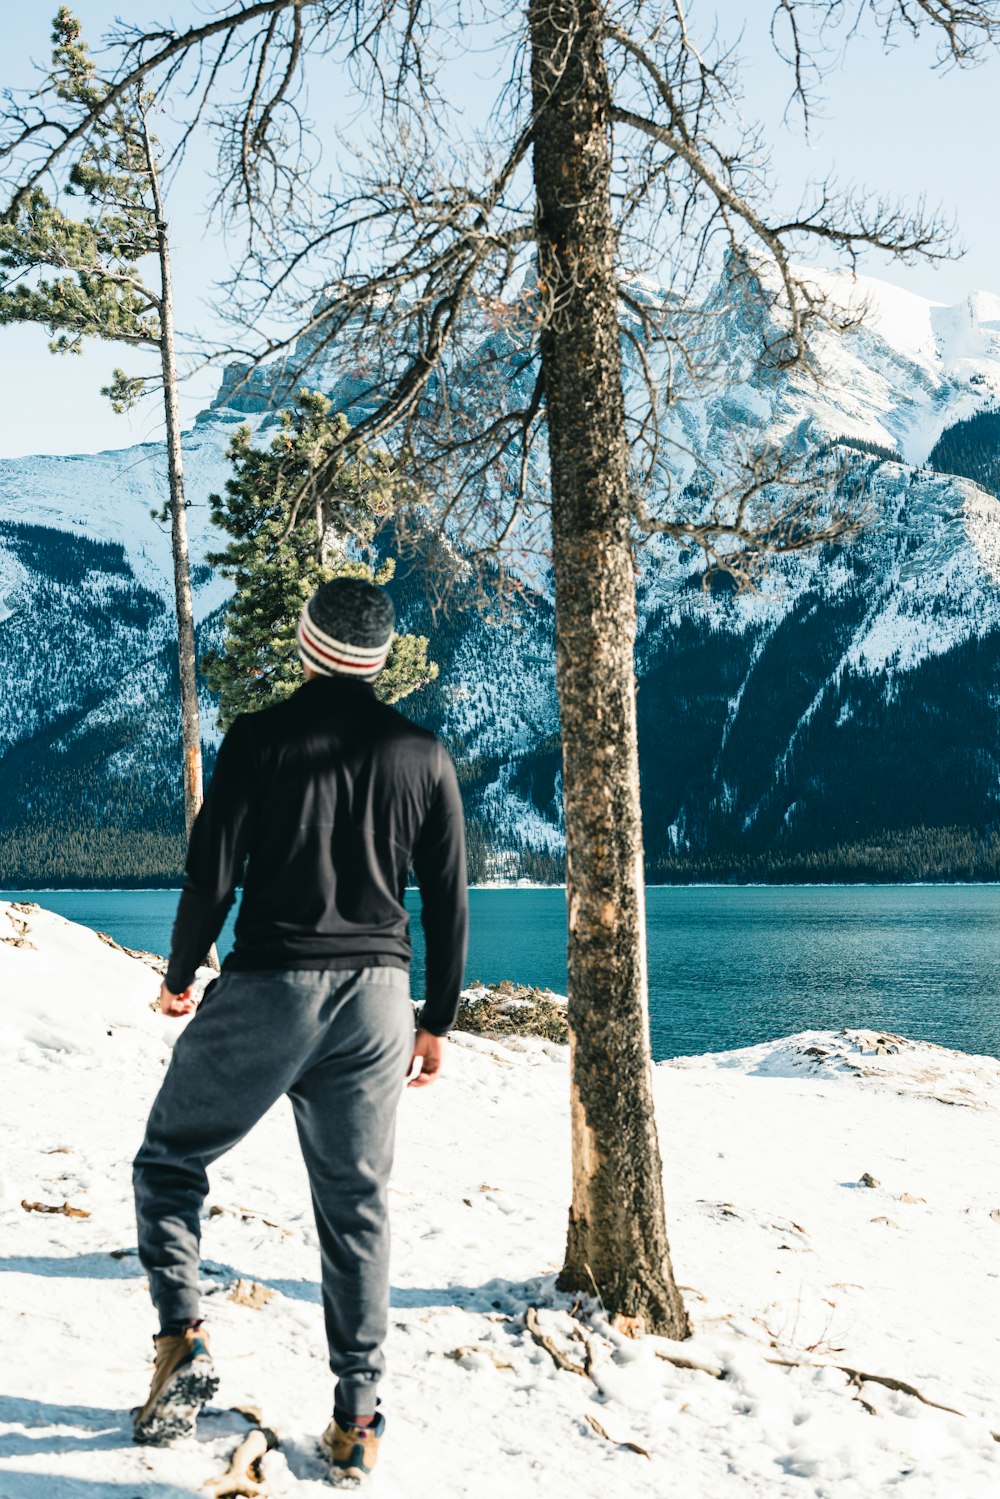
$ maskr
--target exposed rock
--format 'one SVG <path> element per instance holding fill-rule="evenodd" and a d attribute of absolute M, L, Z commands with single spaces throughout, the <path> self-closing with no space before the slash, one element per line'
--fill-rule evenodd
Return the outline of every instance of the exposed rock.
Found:
<path fill-rule="evenodd" d="M 0 936 L 0 942 L 16 948 L 26 948 L 35 949 L 35 944 L 28 940 L 27 934 L 30 929 L 27 921 L 21 916 L 13 914 L 15 910 L 21 911 L 35 909 L 25 904 L 21 906 L 11 902 L 7 908 L 8 919 L 15 934 Z"/>
<path fill-rule="evenodd" d="M 167 959 L 160 955 L 143 950 L 130 948 L 119 943 L 107 933 L 97 931 L 96 936 L 108 946 L 132 958 L 143 962 L 161 976 L 165 976 L 168 964 Z"/>

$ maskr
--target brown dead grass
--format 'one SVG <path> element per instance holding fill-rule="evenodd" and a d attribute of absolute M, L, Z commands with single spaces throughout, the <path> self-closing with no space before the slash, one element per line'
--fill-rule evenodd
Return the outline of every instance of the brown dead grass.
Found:
<path fill-rule="evenodd" d="M 557 1001 L 549 991 L 518 984 L 506 980 L 492 985 L 474 985 L 462 995 L 455 1029 L 493 1037 L 516 1035 L 534 1036 L 556 1043 L 565 1043 L 569 1040 L 565 1004 Z"/>

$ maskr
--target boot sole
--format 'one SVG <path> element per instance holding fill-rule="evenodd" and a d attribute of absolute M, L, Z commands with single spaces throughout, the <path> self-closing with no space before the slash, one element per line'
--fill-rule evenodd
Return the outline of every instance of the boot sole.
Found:
<path fill-rule="evenodd" d="M 343 1469 L 335 1467 L 331 1467 L 328 1477 L 328 1481 L 331 1486 L 346 1489 L 356 1489 L 361 1485 L 362 1481 L 370 1479 L 372 1475 L 358 1468 Z"/>
<path fill-rule="evenodd" d="M 193 1435 L 198 1414 L 217 1391 L 220 1381 L 210 1366 L 199 1368 L 195 1365 L 181 1370 L 162 1392 L 153 1410 L 140 1425 L 134 1426 L 134 1441 L 142 1445 L 165 1445 L 176 1439 Z"/>
<path fill-rule="evenodd" d="M 355 1488 L 364 1480 L 371 1478 L 374 1470 L 368 1471 L 355 1466 L 343 1467 L 336 1465 L 331 1448 L 321 1439 L 318 1444 L 319 1452 L 329 1465 L 328 1480 L 332 1485 L 347 1488 Z"/>

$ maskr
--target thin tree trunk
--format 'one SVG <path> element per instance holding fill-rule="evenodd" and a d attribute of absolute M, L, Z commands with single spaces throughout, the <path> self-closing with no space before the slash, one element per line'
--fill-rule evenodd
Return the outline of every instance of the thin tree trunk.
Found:
<path fill-rule="evenodd" d="M 586 0 L 530 0 L 531 68 L 536 128 L 533 149 L 536 192 L 539 295 L 548 311 L 541 342 L 552 486 L 552 529 L 556 600 L 556 666 L 563 750 L 566 837 L 573 1184 L 562 1288 L 598 1292 L 609 1311 L 640 1320 L 645 1329 L 677 1338 L 691 1331 L 670 1264 L 652 1089 L 646 974 L 644 888 L 633 663 L 636 609 L 610 197 L 609 96 L 599 3 Z"/>
<path fill-rule="evenodd" d="M 180 692 L 185 829 L 188 839 L 203 800 L 204 788 L 196 671 L 196 651 L 183 469 L 168 230 L 156 161 L 145 113 L 142 117 L 146 159 L 154 204 L 161 289 L 159 309 L 160 323 L 160 349 L 164 404 L 168 469 L 169 504 L 178 640 L 178 659 Z M 209 967 L 219 970 L 220 964 L 214 943 L 205 958 Z"/>
<path fill-rule="evenodd" d="M 316 560 L 321 567 L 325 565 L 327 554 L 326 529 L 323 505 L 321 499 L 317 498 L 315 505 L 316 545 Z"/>
<path fill-rule="evenodd" d="M 203 799 L 203 774 L 196 676 L 196 656 L 182 455 L 168 232 L 155 157 L 146 119 L 142 116 L 146 155 L 155 212 L 161 287 L 160 308 L 160 350 L 164 400 L 173 565 L 176 604 L 184 782 L 185 825 L 188 836 Z"/>

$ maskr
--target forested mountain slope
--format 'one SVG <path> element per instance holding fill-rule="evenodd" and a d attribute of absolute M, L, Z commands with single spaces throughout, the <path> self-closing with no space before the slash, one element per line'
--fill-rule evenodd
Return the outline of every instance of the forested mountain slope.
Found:
<path fill-rule="evenodd" d="M 685 445 L 721 463 L 735 429 L 786 444 L 834 443 L 850 448 L 876 514 L 859 541 L 777 565 L 757 596 L 702 589 L 698 559 L 654 542 L 642 551 L 638 653 L 640 743 L 649 877 L 902 878 L 1000 876 L 1000 727 L 1000 507 L 993 493 L 1000 468 L 1000 298 L 978 293 L 956 308 L 937 306 L 873 281 L 842 289 L 869 302 L 862 329 L 821 349 L 827 377 L 819 387 L 796 376 L 749 380 L 755 329 L 746 300 L 720 284 L 715 311 L 727 362 L 712 392 L 681 403 L 671 419 Z M 0 879 L 4 884 L 174 881 L 181 857 L 177 710 L 168 539 L 149 509 L 162 502 L 166 473 L 160 445 L 70 458 L 38 457 L 0 462 L 0 756 L 6 793 L 0 806 Z M 412 575 L 394 585 L 404 625 L 430 634 L 441 677 L 404 707 L 445 734 L 459 766 L 469 817 L 472 872 L 475 878 L 559 878 L 561 869 L 559 756 L 548 579 L 538 576 L 519 620 L 493 626 L 469 603 L 435 621 Z M 227 587 L 202 561 L 212 545 L 206 497 L 226 479 L 225 446 L 239 420 L 264 426 L 289 377 L 234 370 L 184 441 L 200 642 L 215 638 Z M 329 356 L 315 379 L 351 414 L 365 397 L 355 373 Z M 208 697 L 204 703 L 209 761 L 217 735 Z"/>

